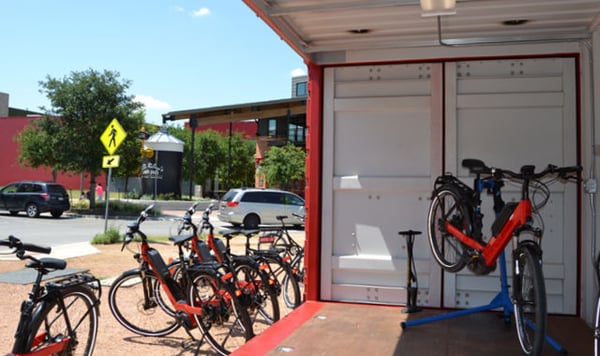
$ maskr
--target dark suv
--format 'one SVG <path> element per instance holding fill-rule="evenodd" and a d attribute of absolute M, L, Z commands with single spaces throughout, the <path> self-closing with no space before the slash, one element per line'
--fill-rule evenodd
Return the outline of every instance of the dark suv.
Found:
<path fill-rule="evenodd" d="M 25 211 L 26 215 L 30 217 L 38 217 L 40 213 L 49 212 L 55 218 L 59 217 L 66 211 L 70 209 L 70 201 L 68 193 L 61 184 L 38 181 L 19 181 L 7 185 L 0 190 L 0 209 L 9 211 L 11 215 L 16 215 L 21 211 Z"/>

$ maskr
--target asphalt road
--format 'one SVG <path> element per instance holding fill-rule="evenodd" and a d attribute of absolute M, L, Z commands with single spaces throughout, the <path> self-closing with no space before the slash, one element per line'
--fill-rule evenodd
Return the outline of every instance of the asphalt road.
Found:
<path fill-rule="evenodd" d="M 83 216 L 66 213 L 60 218 L 56 219 L 47 214 L 43 214 L 36 218 L 28 218 L 22 213 L 16 216 L 11 216 L 8 212 L 0 211 L 0 239 L 5 239 L 11 234 L 26 242 L 48 246 L 53 246 L 85 242 L 90 242 L 96 234 L 102 234 L 105 228 L 116 228 L 122 234 L 126 232 L 127 223 L 135 219 L 135 217 L 115 218 L 110 218 L 105 222 L 104 216 Z M 184 210 L 192 204 L 187 202 L 164 204 L 160 201 L 160 206 L 163 212 L 162 216 L 149 218 L 140 226 L 147 236 L 167 236 L 172 235 L 176 225 L 176 218 L 183 216 Z M 198 210 L 194 216 L 194 221 L 201 218 L 202 209 L 209 203 L 203 203 L 198 206 Z M 224 226 L 213 213 L 210 220 L 217 228 Z"/>

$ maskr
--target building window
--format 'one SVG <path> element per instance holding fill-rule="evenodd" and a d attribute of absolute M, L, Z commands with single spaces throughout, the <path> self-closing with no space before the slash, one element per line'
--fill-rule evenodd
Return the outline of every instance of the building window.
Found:
<path fill-rule="evenodd" d="M 307 82 L 299 82 L 297 83 L 296 84 L 296 96 L 307 96 Z"/>
<path fill-rule="evenodd" d="M 273 137 L 277 135 L 277 121 L 274 119 L 270 119 L 269 122 L 268 131 L 268 135 Z"/>

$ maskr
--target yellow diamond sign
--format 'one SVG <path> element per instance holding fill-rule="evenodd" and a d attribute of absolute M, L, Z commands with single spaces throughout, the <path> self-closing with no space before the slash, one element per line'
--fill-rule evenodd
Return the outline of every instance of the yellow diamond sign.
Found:
<path fill-rule="evenodd" d="M 112 155 L 123 141 L 127 135 L 125 131 L 119 123 L 115 117 L 111 122 L 100 137 L 100 139 L 109 154 Z"/>

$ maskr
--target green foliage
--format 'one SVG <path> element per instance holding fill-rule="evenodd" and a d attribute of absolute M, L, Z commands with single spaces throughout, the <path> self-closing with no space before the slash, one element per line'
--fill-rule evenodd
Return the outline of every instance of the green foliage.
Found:
<path fill-rule="evenodd" d="M 227 182 L 229 167 L 229 138 L 213 130 L 197 131 L 194 140 L 194 168 L 192 176 L 194 183 L 204 186 L 207 180 L 211 179 L 218 175 L 221 181 L 221 186 Z M 231 169 L 230 186 L 253 185 L 254 177 L 254 165 L 255 143 L 251 140 L 244 139 L 241 133 L 235 131 L 231 138 Z M 168 132 L 184 142 L 183 163 L 183 177 L 187 179 L 190 175 L 191 130 L 185 128 L 170 127 Z"/>
<path fill-rule="evenodd" d="M 57 160 L 63 169 L 74 172 L 90 172 L 93 183 L 101 171 L 102 156 L 106 154 L 105 149 L 98 139 L 112 120 L 116 117 L 125 131 L 132 134 L 127 135 L 125 141 L 139 141 L 134 133 L 140 129 L 143 121 L 141 115 L 134 115 L 135 111 L 141 109 L 142 104 L 135 102 L 132 97 L 125 94 L 131 83 L 127 80 L 120 81 L 120 73 L 109 71 L 100 72 L 90 69 L 82 72 L 71 72 L 70 76 L 58 80 L 47 75 L 46 81 L 40 81 L 41 92 L 45 94 L 51 103 L 52 109 L 42 108 L 46 113 L 46 117 L 54 117 L 60 128 L 55 134 L 55 138 L 59 140 L 62 148 L 57 153 Z"/>
<path fill-rule="evenodd" d="M 82 72 L 73 72 L 67 77 L 57 79 L 47 76 L 45 81 L 39 81 L 40 91 L 46 95 L 51 104 L 51 108 L 40 108 L 46 112 L 44 118 L 35 121 L 16 137 L 20 145 L 19 160 L 23 165 L 33 167 L 46 166 L 52 168 L 55 173 L 57 170 L 74 173 L 89 172 L 91 177 L 90 191 L 94 189 L 96 178 L 102 172 L 101 161 L 106 152 L 99 139 L 110 122 L 116 118 L 128 134 L 116 153 L 139 158 L 140 143 L 136 136 L 143 124 L 144 112 L 140 110 L 144 105 L 134 101 L 133 97 L 125 94 L 131 83 L 127 80 L 120 80 L 120 73 L 109 71 L 100 72 L 90 69 Z M 123 167 L 117 169 L 116 175 L 128 175 L 140 166 L 139 162 L 126 158 L 121 160 Z M 92 209 L 95 205 L 95 197 L 90 202 Z"/>
<path fill-rule="evenodd" d="M 260 168 L 264 174 L 269 186 L 286 188 L 291 181 L 304 179 L 305 173 L 305 165 L 306 155 L 302 148 L 297 147 L 290 143 L 285 146 L 279 147 L 271 147 L 265 155 Z"/>
<path fill-rule="evenodd" d="M 19 151 L 18 161 L 22 166 L 35 168 L 42 167 L 50 167 L 54 173 L 63 168 L 60 158 L 61 145 L 60 138 L 60 126 L 57 120 L 46 117 L 33 121 L 28 125 L 15 138 L 19 145 Z"/>
<path fill-rule="evenodd" d="M 82 210 L 89 209 L 89 200 L 85 199 L 76 199 L 71 202 L 71 210 Z"/>
<path fill-rule="evenodd" d="M 141 194 L 134 189 L 134 190 L 130 192 L 126 192 L 124 195 L 124 198 L 127 199 L 139 199 L 141 198 Z"/>
<path fill-rule="evenodd" d="M 231 175 L 229 178 L 229 185 L 225 184 L 226 188 L 245 186 L 254 186 L 255 168 L 255 163 L 254 158 L 256 151 L 256 146 L 254 141 L 244 139 L 241 133 L 237 132 L 232 135 L 231 142 Z M 228 162 L 228 158 L 223 161 L 221 171 L 226 183 L 229 171 Z M 228 153 L 229 146 L 228 137 L 223 144 L 226 151 Z"/>
<path fill-rule="evenodd" d="M 91 242 L 93 244 L 111 244 L 116 243 L 120 241 L 122 241 L 123 238 L 119 233 L 118 229 L 114 228 L 115 227 L 110 227 L 105 233 L 97 234 L 94 236 Z"/>

